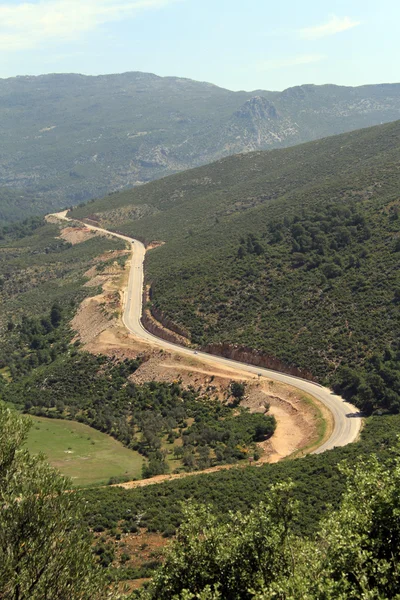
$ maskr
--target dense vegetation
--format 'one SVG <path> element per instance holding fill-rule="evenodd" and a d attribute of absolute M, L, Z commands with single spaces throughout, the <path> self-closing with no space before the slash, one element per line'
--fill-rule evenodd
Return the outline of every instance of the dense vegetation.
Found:
<path fill-rule="evenodd" d="M 30 218 L 11 224 L 5 224 L 0 227 L 0 241 L 8 241 L 20 239 L 31 234 L 38 228 L 44 224 L 43 217 L 30 217 Z"/>
<path fill-rule="evenodd" d="M 28 215 L 70 205 L 215 160 L 223 156 L 252 149 L 286 146 L 321 137 L 397 119 L 400 103 L 399 84 L 353 87 L 301 85 L 281 92 L 233 92 L 207 83 L 137 72 L 93 77 L 70 74 L 63 74 L 10 78 L 0 81 L 0 121 L 2 125 L 2 150 L 0 154 L 0 186 L 15 187 L 15 198 L 10 204 L 9 193 L 0 191 L 0 221 L 21 218 L 23 210 Z"/>
<path fill-rule="evenodd" d="M 72 337 L 66 318 L 71 316 L 71 306 L 63 310 L 56 302 L 49 312 L 41 317 L 28 317 L 23 315 L 20 323 L 10 320 L 7 324 L 7 332 L 5 336 L 5 341 L 0 352 L 0 369 L 4 369 L 12 380 L 17 380 L 27 374 L 40 365 L 54 362 L 59 354 L 67 352 L 68 344 Z"/>
<path fill-rule="evenodd" d="M 2 224 L 6 225 L 11 222 L 18 221 L 29 215 L 39 215 L 45 212 L 48 205 L 28 190 L 21 190 L 4 187 L 0 187 L 0 229 Z M 1 228 L 0 230 L 0 240 L 1 238 Z"/>
<path fill-rule="evenodd" d="M 148 589 L 140 594 L 140 598 L 159 600 L 195 599 L 212 600 L 271 600 L 276 599 L 289 600 L 355 600 L 371 598 L 397 598 L 400 584 L 399 555 L 400 524 L 399 517 L 400 461 L 397 451 L 393 451 L 391 463 L 383 466 L 376 456 L 352 465 L 343 465 L 340 469 L 347 482 L 339 510 L 329 511 L 312 541 L 299 537 L 294 533 L 293 522 L 301 509 L 293 498 L 293 487 L 288 483 L 281 483 L 272 488 L 262 503 L 245 515 L 231 512 L 226 522 L 221 524 L 210 508 L 192 506 L 185 510 L 186 522 L 180 529 L 176 540 L 168 551 L 165 564 L 156 574 Z"/>
<path fill-rule="evenodd" d="M 333 384 L 367 412 L 378 407 L 398 412 L 400 397 L 398 340 L 400 336 L 400 262 L 399 175 L 397 166 L 400 154 L 400 121 L 283 150 L 236 156 L 90 204 L 73 212 L 78 217 L 89 214 L 103 223 L 146 240 L 163 239 L 168 243 L 148 254 L 146 265 L 147 280 L 152 283 L 153 305 L 187 332 L 193 343 L 203 346 L 218 343 L 233 343 L 254 349 L 312 373 L 320 380 Z M 147 214 L 137 212 L 145 206 Z"/>

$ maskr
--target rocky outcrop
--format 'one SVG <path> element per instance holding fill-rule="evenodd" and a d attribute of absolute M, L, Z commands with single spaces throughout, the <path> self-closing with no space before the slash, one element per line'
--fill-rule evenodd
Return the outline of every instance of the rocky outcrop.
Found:
<path fill-rule="evenodd" d="M 297 124 L 288 116 L 284 117 L 272 102 L 265 97 L 257 95 L 250 98 L 237 110 L 233 113 L 224 131 L 222 138 L 226 140 L 226 148 L 230 153 L 237 152 L 249 151 L 272 146 L 276 147 L 283 144 L 287 138 L 295 138 L 299 133 Z"/>
<path fill-rule="evenodd" d="M 277 358 L 262 352 L 243 346 L 226 343 L 215 343 L 209 344 L 202 348 L 205 352 L 219 356 L 265 368 L 313 381 L 317 381 L 310 372 L 304 369 L 301 369 L 293 365 L 286 364 Z"/>
<path fill-rule="evenodd" d="M 244 119 L 253 120 L 257 120 L 278 119 L 278 114 L 276 108 L 269 100 L 261 96 L 254 96 L 245 102 L 234 114 L 234 116 Z"/>

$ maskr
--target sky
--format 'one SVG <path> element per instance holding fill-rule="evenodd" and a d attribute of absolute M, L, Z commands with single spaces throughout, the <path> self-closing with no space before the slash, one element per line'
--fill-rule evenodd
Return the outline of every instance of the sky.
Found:
<path fill-rule="evenodd" d="M 305 83 L 355 85 L 400 81 L 400 0 L 88 0 L 0 0 L 0 78 L 24 75 L 73 72 L 93 75 L 131 71 L 151 72 L 161 76 L 179 76 L 212 83 L 233 90 L 280 90 Z"/>

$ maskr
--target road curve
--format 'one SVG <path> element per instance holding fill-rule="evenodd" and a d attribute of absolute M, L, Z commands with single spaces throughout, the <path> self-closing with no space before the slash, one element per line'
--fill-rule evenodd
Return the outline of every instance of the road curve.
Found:
<path fill-rule="evenodd" d="M 344 446 L 356 440 L 360 430 L 362 418 L 357 409 L 327 388 L 310 381 L 286 374 L 198 351 L 195 355 L 204 362 L 214 365 L 221 365 L 239 369 L 250 373 L 267 377 L 273 380 L 291 385 L 313 396 L 323 403 L 333 415 L 334 425 L 330 438 L 317 448 L 313 453 L 317 454 L 339 446 Z M 141 242 L 126 236 L 84 223 L 87 228 L 122 239 L 130 244 L 132 249 L 132 257 L 128 285 L 124 293 L 124 303 L 123 322 L 126 328 L 138 337 L 162 348 L 185 355 L 194 356 L 195 351 L 161 339 L 147 331 L 141 322 L 144 276 L 143 266 L 145 254 L 145 247 Z M 50 215 L 65 220 L 73 220 L 66 217 L 67 211 Z"/>

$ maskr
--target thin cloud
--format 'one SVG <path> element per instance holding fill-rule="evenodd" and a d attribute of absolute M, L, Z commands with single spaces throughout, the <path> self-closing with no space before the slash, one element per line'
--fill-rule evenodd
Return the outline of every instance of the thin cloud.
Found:
<path fill-rule="evenodd" d="M 258 64 L 258 71 L 264 71 L 283 68 L 287 68 L 300 65 L 304 65 L 319 62 L 325 58 L 325 56 L 320 54 L 309 54 L 305 55 L 300 55 L 279 59 L 274 59 L 263 61 Z"/>
<path fill-rule="evenodd" d="M 134 1 L 122 0 L 42 0 L 37 3 L 27 2 L 16 4 L 1 4 L 0 9 L 0 49 L 8 52 L 29 49 L 44 45 L 46 42 L 59 41 L 72 41 L 78 39 L 81 35 L 109 22 L 116 21 L 134 16 L 141 11 L 161 8 L 180 0 L 138 0 Z"/>
<path fill-rule="evenodd" d="M 361 21 L 355 21 L 348 17 L 339 17 L 332 15 L 328 22 L 312 27 L 303 28 L 299 30 L 299 34 L 302 39 L 313 40 L 332 35 L 342 32 L 360 25 Z"/>

